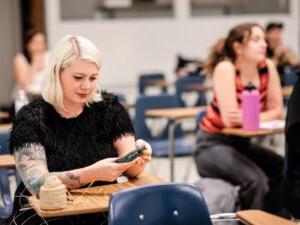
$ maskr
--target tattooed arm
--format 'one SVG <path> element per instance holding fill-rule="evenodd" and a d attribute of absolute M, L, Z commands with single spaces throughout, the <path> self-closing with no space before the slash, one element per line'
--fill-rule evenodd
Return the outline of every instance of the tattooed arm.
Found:
<path fill-rule="evenodd" d="M 46 176 L 49 172 L 47 166 L 45 152 L 43 146 L 36 144 L 29 144 L 19 149 L 15 150 L 14 153 L 16 163 L 16 167 L 21 178 L 24 184 L 29 191 L 33 194 L 39 192 L 39 188 L 44 182 Z"/>
<path fill-rule="evenodd" d="M 19 149 L 15 150 L 14 154 L 16 162 L 16 166 L 19 174 L 27 189 L 33 194 L 38 194 L 40 189 L 44 182 L 46 177 L 50 174 L 47 167 L 46 157 L 45 150 L 43 146 L 39 144 L 29 144 Z M 56 172 L 50 173 L 55 174 L 60 178 L 67 188 L 77 188 L 83 185 L 80 181 L 80 176 L 82 169 L 75 170 L 62 172 Z"/>
<path fill-rule="evenodd" d="M 20 149 L 16 149 L 14 152 L 15 159 L 18 172 L 24 184 L 29 191 L 33 194 L 38 194 L 40 189 L 44 182 L 46 177 L 50 174 L 47 166 L 45 149 L 42 145 L 38 144 L 28 144 Z M 77 188 L 93 181 L 114 181 L 121 174 L 134 164 L 134 162 L 128 163 L 115 163 L 115 158 L 108 158 L 99 161 L 89 166 L 82 168 L 72 170 L 68 171 L 58 172 L 51 172 L 51 174 L 57 175 L 60 179 L 66 186 L 68 189 L 72 189 Z"/>

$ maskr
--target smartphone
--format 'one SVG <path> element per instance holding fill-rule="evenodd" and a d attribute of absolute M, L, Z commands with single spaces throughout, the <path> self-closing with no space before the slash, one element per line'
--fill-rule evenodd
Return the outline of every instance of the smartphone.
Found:
<path fill-rule="evenodd" d="M 124 163 L 132 161 L 138 157 L 141 156 L 143 150 L 146 150 L 144 149 L 137 149 L 135 150 L 134 150 L 130 152 L 124 156 L 119 158 L 115 160 L 115 162 L 120 163 Z"/>

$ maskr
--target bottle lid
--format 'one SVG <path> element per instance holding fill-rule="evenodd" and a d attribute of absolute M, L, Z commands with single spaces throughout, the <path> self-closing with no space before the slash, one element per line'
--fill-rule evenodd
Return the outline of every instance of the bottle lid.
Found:
<path fill-rule="evenodd" d="M 255 90 L 257 90 L 256 86 L 250 81 L 249 81 L 245 87 L 244 85 L 244 90 L 250 91 Z"/>

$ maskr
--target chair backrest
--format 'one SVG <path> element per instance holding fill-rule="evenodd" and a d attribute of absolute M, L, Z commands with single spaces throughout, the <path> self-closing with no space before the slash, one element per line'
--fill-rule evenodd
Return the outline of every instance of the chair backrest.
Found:
<path fill-rule="evenodd" d="M 113 194 L 110 200 L 109 209 L 109 225 L 151 225 L 155 224 L 174 225 L 212 225 L 207 207 L 205 201 L 200 192 L 196 187 L 189 184 L 184 184 L 174 183 L 172 184 L 164 184 L 143 186 L 131 189 L 122 190 Z"/>
<path fill-rule="evenodd" d="M 195 85 L 199 84 L 199 87 L 205 80 L 205 76 L 201 75 L 197 76 L 190 76 L 181 78 L 177 80 L 175 84 L 176 90 L 176 95 L 180 104 L 181 107 L 186 107 L 187 105 L 185 101 L 183 99 L 183 95 L 184 93 L 193 92 L 197 93 L 197 98 L 194 104 L 192 105 L 195 106 L 206 105 L 207 101 L 206 102 L 205 91 L 203 90 L 192 90 L 194 89 L 190 87 L 193 85 Z"/>
<path fill-rule="evenodd" d="M 284 70 L 283 79 L 282 77 L 283 81 L 282 82 L 284 86 L 288 86 L 293 85 L 297 82 L 298 78 L 297 72 L 298 74 L 299 72 L 299 68 L 294 68 L 290 67 Z"/>
<path fill-rule="evenodd" d="M 11 171 L 14 176 L 15 174 L 15 169 L 0 168 L 0 183 L 1 197 L 3 202 L 3 206 L 0 206 L 0 218 L 4 219 L 9 217 L 8 216 L 11 214 L 13 205 L 11 197 L 10 187 L 10 183 L 8 178 L 10 174 Z M 10 130 L 0 131 L 0 154 L 9 154 L 9 144 Z"/>
<path fill-rule="evenodd" d="M 151 74 L 143 74 L 139 76 L 138 85 L 139 90 L 139 94 L 145 94 L 146 88 L 148 86 L 149 86 L 151 81 L 161 80 L 165 80 L 165 78 L 164 74 L 160 73 L 155 73 Z M 162 92 L 166 92 L 167 90 L 167 88 L 165 87 L 163 87 L 161 88 Z"/>
<path fill-rule="evenodd" d="M 8 154 L 9 152 L 9 142 L 10 130 L 3 130 L 5 131 L 0 131 L 0 154 Z"/>
<path fill-rule="evenodd" d="M 202 111 L 200 111 L 196 114 L 195 119 L 195 125 L 196 123 L 195 129 L 196 133 L 199 129 L 199 125 L 203 118 L 206 114 L 206 110 Z"/>
<path fill-rule="evenodd" d="M 160 140 L 167 139 L 168 137 L 168 131 L 169 123 L 167 123 L 165 127 L 162 130 L 159 136 L 154 136 L 152 135 L 150 130 L 147 126 L 146 121 L 147 117 L 145 115 L 145 111 L 150 109 L 171 108 L 179 107 L 179 105 L 176 96 L 167 94 L 162 94 L 160 95 L 147 96 L 143 95 L 138 97 L 136 101 L 135 108 L 135 118 L 134 122 L 135 134 L 137 138 L 141 138 L 147 140 L 147 141 L 156 140 Z M 180 125 L 179 124 L 176 128 L 175 133 L 175 137 L 183 137 L 183 132 Z"/>
<path fill-rule="evenodd" d="M 0 154 L 9 154 L 9 146 L 10 130 L 8 129 L 6 130 L 0 131 Z"/>

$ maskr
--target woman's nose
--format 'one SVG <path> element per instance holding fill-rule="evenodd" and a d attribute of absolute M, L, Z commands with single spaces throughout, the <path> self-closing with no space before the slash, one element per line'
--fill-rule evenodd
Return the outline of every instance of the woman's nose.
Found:
<path fill-rule="evenodd" d="M 85 89 L 89 89 L 91 85 L 90 86 L 90 82 L 89 79 L 86 79 L 82 82 L 81 87 L 81 88 L 85 90 Z"/>

